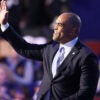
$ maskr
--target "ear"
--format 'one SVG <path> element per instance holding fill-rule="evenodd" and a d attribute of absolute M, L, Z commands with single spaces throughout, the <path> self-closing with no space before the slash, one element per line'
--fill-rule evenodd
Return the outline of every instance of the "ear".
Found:
<path fill-rule="evenodd" d="M 78 32 L 76 27 L 73 27 L 70 34 L 71 37 L 75 36 L 77 32 Z"/>
<path fill-rule="evenodd" d="M 76 33 L 77 32 L 77 28 L 75 27 L 73 27 L 71 32 L 74 33 Z"/>

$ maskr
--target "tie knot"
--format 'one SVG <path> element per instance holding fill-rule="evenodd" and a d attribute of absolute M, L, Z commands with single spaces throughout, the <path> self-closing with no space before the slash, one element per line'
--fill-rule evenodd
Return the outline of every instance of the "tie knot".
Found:
<path fill-rule="evenodd" d="M 59 51 L 61 52 L 59 53 L 64 53 L 65 52 L 65 48 L 63 47 L 61 47 Z"/>

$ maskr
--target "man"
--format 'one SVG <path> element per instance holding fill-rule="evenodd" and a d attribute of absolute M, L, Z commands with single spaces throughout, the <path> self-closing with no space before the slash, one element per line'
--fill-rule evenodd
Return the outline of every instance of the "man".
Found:
<path fill-rule="evenodd" d="M 93 100 L 93 98 L 95 94 L 96 89 L 98 80 L 98 62 L 96 57 L 90 49 L 80 42 L 78 35 L 81 26 L 81 22 L 80 17 L 73 13 L 64 13 L 59 16 L 56 21 L 55 27 L 54 29 L 53 40 L 46 44 L 42 45 L 30 44 L 24 41 L 15 31 L 7 22 L 7 17 L 8 13 L 6 5 L 6 2 L 3 0 L 1 1 L 1 5 L 0 20 L 2 34 L 0 35 L 9 42 L 18 53 L 26 57 L 34 59 L 43 61 L 44 67 L 44 74 L 43 78 L 38 95 L 38 96 L 37 100 Z"/>

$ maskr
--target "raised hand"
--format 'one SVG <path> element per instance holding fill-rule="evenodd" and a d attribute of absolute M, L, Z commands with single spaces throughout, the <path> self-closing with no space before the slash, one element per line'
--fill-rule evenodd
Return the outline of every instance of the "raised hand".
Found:
<path fill-rule="evenodd" d="M 0 3 L 0 24 L 3 25 L 7 23 L 8 16 L 7 5 L 5 0 L 2 0 Z"/>

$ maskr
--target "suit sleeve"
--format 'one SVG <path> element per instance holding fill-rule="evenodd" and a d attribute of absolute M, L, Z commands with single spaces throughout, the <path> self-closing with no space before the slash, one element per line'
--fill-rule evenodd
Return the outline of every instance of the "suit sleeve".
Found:
<path fill-rule="evenodd" d="M 34 59 L 38 60 L 42 60 L 43 58 L 43 52 L 46 45 L 39 45 L 27 43 L 23 38 L 22 40 L 22 37 L 16 33 L 14 29 L 10 26 L 6 31 L 1 33 L 1 35 L 4 39 L 8 41 L 16 51 L 18 53 L 23 56 L 25 56 L 25 57 Z"/>
<path fill-rule="evenodd" d="M 93 100 L 93 98 L 95 94 L 98 81 L 99 73 L 98 65 L 98 61 L 96 57 L 95 56 L 91 54 L 92 55 L 90 55 L 87 57 L 86 58 L 82 65 L 81 66 L 81 70 L 80 83 L 80 87 L 78 91 L 74 94 L 70 96 L 63 99 L 64 100 Z"/>

